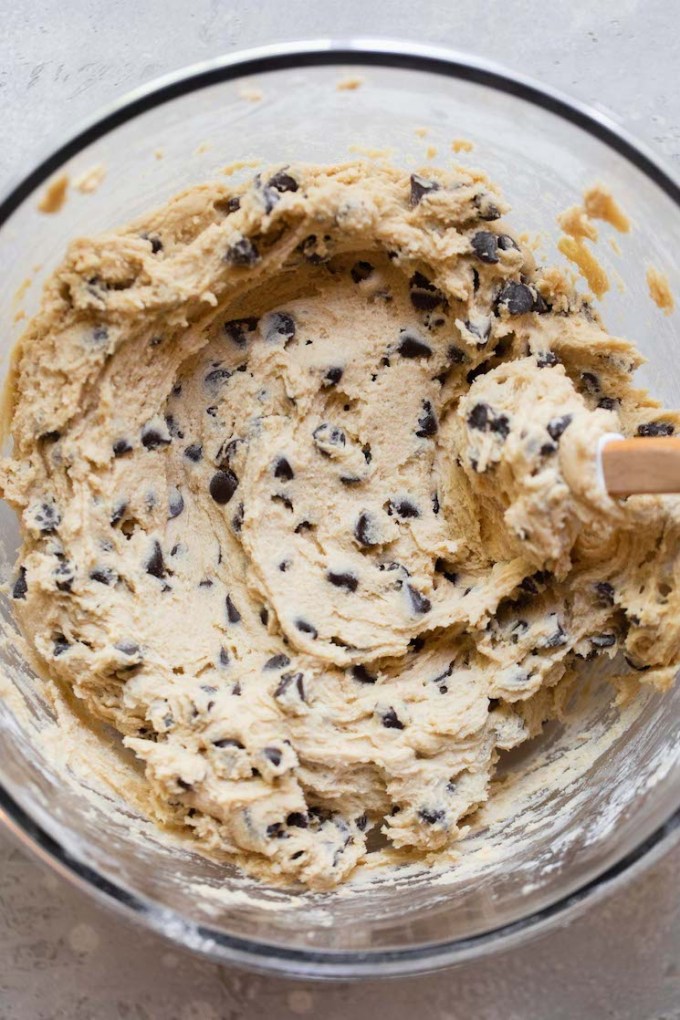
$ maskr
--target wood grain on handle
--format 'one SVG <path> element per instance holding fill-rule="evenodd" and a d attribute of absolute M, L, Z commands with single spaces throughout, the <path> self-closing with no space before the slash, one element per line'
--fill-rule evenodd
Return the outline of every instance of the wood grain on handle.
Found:
<path fill-rule="evenodd" d="M 680 437 L 614 439 L 606 443 L 602 451 L 602 467 L 606 488 L 609 494 L 619 496 L 638 494 L 680 493 Z"/>

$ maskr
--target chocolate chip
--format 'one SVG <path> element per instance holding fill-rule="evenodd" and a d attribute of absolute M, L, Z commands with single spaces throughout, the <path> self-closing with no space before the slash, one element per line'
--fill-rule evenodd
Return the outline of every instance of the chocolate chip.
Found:
<path fill-rule="evenodd" d="M 485 345 L 489 340 L 491 332 L 491 324 L 490 320 L 473 321 L 468 319 L 464 324 L 466 329 L 472 336 L 476 337 L 476 341 L 479 347 Z M 456 360 L 460 361 L 464 360 L 464 356 Z"/>
<path fill-rule="evenodd" d="M 214 501 L 220 505 L 227 505 L 232 498 L 239 484 L 236 475 L 229 468 L 215 472 L 210 481 L 209 488 L 210 494 Z"/>
<path fill-rule="evenodd" d="M 422 403 L 423 412 L 418 419 L 418 427 L 415 433 L 419 438 L 428 438 L 433 436 L 437 433 L 438 427 L 437 419 L 430 400 L 423 400 Z"/>
<path fill-rule="evenodd" d="M 137 643 L 130 641 L 121 641 L 114 644 L 114 648 L 123 654 L 129 657 L 136 657 L 141 661 L 142 658 L 140 648 Z"/>
<path fill-rule="evenodd" d="M 489 231 L 478 231 L 471 239 L 471 245 L 474 252 L 478 259 L 487 264 L 499 263 L 498 248 L 498 235 Z"/>
<path fill-rule="evenodd" d="M 70 643 L 62 633 L 53 636 L 53 654 L 56 658 L 61 655 L 71 647 Z"/>
<path fill-rule="evenodd" d="M 445 820 L 446 814 L 445 810 L 439 809 L 423 808 L 418 811 L 418 816 L 425 824 L 434 825 Z"/>
<path fill-rule="evenodd" d="M 18 576 L 12 588 L 12 597 L 17 600 L 25 599 L 28 589 L 26 578 L 26 569 L 24 566 L 20 566 Z"/>
<path fill-rule="evenodd" d="M 260 258 L 259 252 L 256 245 L 247 237 L 243 237 L 228 248 L 224 257 L 225 261 L 235 266 L 249 267 L 255 264 Z"/>
<path fill-rule="evenodd" d="M 148 425 L 143 427 L 141 434 L 141 440 L 144 447 L 149 450 L 153 450 L 171 443 L 170 436 L 163 434 L 157 427 Z"/>
<path fill-rule="evenodd" d="M 606 396 L 599 399 L 597 406 L 598 408 L 608 410 L 615 410 L 619 402 L 617 398 L 616 398 Z"/>
<path fill-rule="evenodd" d="M 274 698 L 282 698 L 293 686 L 301 701 L 305 702 L 304 679 L 302 672 L 292 672 L 283 674 L 274 692 Z"/>
<path fill-rule="evenodd" d="M 609 582 L 597 582 L 594 587 L 600 601 L 606 605 L 614 605 L 615 601 L 615 589 Z"/>
<path fill-rule="evenodd" d="M 298 181 L 284 170 L 279 170 L 268 180 L 268 186 L 274 189 L 280 193 L 291 192 L 296 192 L 299 186 Z"/>
<path fill-rule="evenodd" d="M 553 351 L 543 351 L 536 354 L 537 367 L 542 368 L 553 367 L 559 363 L 559 360 Z"/>
<path fill-rule="evenodd" d="M 163 244 L 160 238 L 156 235 L 142 235 L 148 240 L 151 246 L 152 254 L 156 254 L 163 250 Z"/>
<path fill-rule="evenodd" d="M 346 443 L 346 437 L 344 431 L 340 428 L 329 423 L 324 422 L 313 431 L 313 440 L 320 452 L 330 456 L 330 452 L 345 447 Z"/>
<path fill-rule="evenodd" d="M 290 481 L 294 479 L 294 472 L 287 458 L 280 456 L 275 463 L 273 473 L 276 478 L 286 481 Z"/>
<path fill-rule="evenodd" d="M 600 392 L 600 382 L 597 376 L 590 372 L 583 372 L 580 377 L 582 385 L 587 392 L 594 395 Z"/>
<path fill-rule="evenodd" d="M 184 509 L 184 500 L 182 494 L 178 488 L 174 487 L 168 491 L 168 520 L 173 519 L 181 515 Z"/>
<path fill-rule="evenodd" d="M 377 681 L 377 676 L 369 671 L 364 664 L 356 664 L 351 669 L 351 674 L 354 680 L 366 684 L 375 684 Z"/>
<path fill-rule="evenodd" d="M 354 528 L 354 536 L 361 545 L 369 547 L 379 544 L 380 540 L 380 532 L 372 515 L 365 511 L 359 515 Z"/>
<path fill-rule="evenodd" d="M 127 503 L 124 501 L 120 501 L 114 508 L 110 518 L 110 523 L 113 527 L 120 521 L 121 521 L 127 510 Z"/>
<path fill-rule="evenodd" d="M 212 741 L 213 746 L 222 749 L 230 748 L 236 750 L 243 750 L 244 746 L 242 742 L 237 739 L 228 737 Z"/>
<path fill-rule="evenodd" d="M 55 532 L 61 523 L 62 517 L 60 512 L 54 503 L 50 502 L 43 502 L 34 507 L 32 516 L 36 527 L 43 534 L 50 534 Z"/>
<path fill-rule="evenodd" d="M 145 564 L 145 569 L 147 573 L 159 579 L 165 578 L 166 570 L 162 550 L 159 542 L 154 540 L 151 554 Z"/>
<path fill-rule="evenodd" d="M 354 574 L 347 572 L 339 572 L 329 571 L 326 576 L 327 580 L 334 586 L 345 589 L 349 592 L 356 592 L 358 585 L 358 579 Z"/>
<path fill-rule="evenodd" d="M 411 207 L 417 206 L 422 200 L 426 196 L 436 191 L 440 190 L 440 184 L 435 181 L 429 180 L 417 174 L 412 174 L 410 178 L 410 203 Z"/>
<path fill-rule="evenodd" d="M 419 635 L 411 639 L 408 643 L 408 647 L 410 651 L 416 653 L 420 652 L 424 648 L 426 643 L 425 638 Z"/>
<path fill-rule="evenodd" d="M 290 664 L 290 660 L 288 656 L 282 653 L 280 653 L 271 657 L 265 664 L 263 668 L 266 670 L 276 670 L 285 668 Z"/>
<path fill-rule="evenodd" d="M 312 530 L 314 526 L 310 521 L 306 520 L 301 520 L 297 525 L 294 530 L 294 534 L 300 534 L 309 530 Z"/>
<path fill-rule="evenodd" d="M 488 432 L 492 432 L 499 435 L 504 439 L 509 435 L 510 429 L 510 425 L 509 418 L 504 414 L 496 414 L 490 406 L 480 402 L 473 407 L 467 419 L 468 427 L 481 431 Z"/>
<path fill-rule="evenodd" d="M 534 303 L 534 296 L 530 288 L 526 285 L 522 283 L 514 281 L 508 281 L 502 288 L 499 293 L 496 302 L 498 308 L 505 307 L 510 315 L 518 315 L 527 313 L 532 310 Z"/>
<path fill-rule="evenodd" d="M 99 326 L 92 330 L 92 338 L 95 344 L 100 345 L 108 341 L 109 335 L 108 329 L 104 326 Z"/>
<path fill-rule="evenodd" d="M 389 500 L 388 509 L 396 512 L 398 516 L 404 519 L 420 517 L 420 512 L 417 506 L 406 498 L 397 500 Z"/>
<path fill-rule="evenodd" d="M 218 659 L 220 666 L 225 667 L 229 665 L 230 659 L 228 650 L 221 646 Z"/>
<path fill-rule="evenodd" d="M 394 708 L 390 707 L 381 716 L 382 725 L 386 728 L 390 728 L 394 729 L 403 730 L 404 726 L 403 722 L 399 719 Z"/>
<path fill-rule="evenodd" d="M 241 532 L 244 516 L 244 503 L 239 503 L 237 510 L 231 520 L 232 529 L 237 533 Z"/>
<path fill-rule="evenodd" d="M 558 417 L 551 420 L 546 427 L 548 433 L 553 440 L 558 441 L 573 419 L 571 413 L 563 416 Z"/>
<path fill-rule="evenodd" d="M 230 594 L 227 594 L 225 601 L 228 621 L 233 624 L 238 624 L 241 620 L 241 615 L 231 598 Z"/>
<path fill-rule="evenodd" d="M 430 611 L 431 607 L 431 601 L 411 585 L 407 584 L 407 589 L 414 612 L 418 614 L 424 614 Z"/>
<path fill-rule="evenodd" d="M 557 626 L 557 630 L 551 635 L 541 640 L 537 647 L 544 649 L 551 649 L 565 645 L 567 642 L 567 637 L 562 625 L 558 623 Z"/>
<path fill-rule="evenodd" d="M 370 277 L 374 271 L 374 266 L 367 261 L 359 260 L 354 265 L 350 271 L 351 278 L 356 283 L 362 282 Z"/>
<path fill-rule="evenodd" d="M 474 196 L 473 203 L 478 211 L 479 218 L 485 221 L 493 221 L 499 219 L 502 215 L 489 194 L 485 192 L 481 192 Z"/>
<path fill-rule="evenodd" d="M 434 568 L 436 572 L 440 574 L 448 581 L 452 584 L 456 584 L 458 580 L 458 574 L 451 570 L 444 559 L 440 557 L 438 557 L 435 562 Z"/>
<path fill-rule="evenodd" d="M 399 354 L 405 358 L 412 359 L 422 357 L 429 358 L 432 354 L 432 350 L 420 337 L 413 333 L 403 330 L 400 335 L 397 349 Z"/>
<path fill-rule="evenodd" d="M 283 342 L 285 346 L 294 339 L 296 334 L 296 326 L 295 321 L 289 313 L 276 311 L 277 312 L 270 312 L 263 320 L 264 337 L 267 342 Z"/>
<path fill-rule="evenodd" d="M 273 747 L 264 747 L 263 753 L 270 763 L 276 767 L 280 766 L 282 759 L 282 752 L 279 748 Z M 272 827 L 268 827 L 268 833 Z M 281 823 L 275 823 L 278 825 Z"/>
<path fill-rule="evenodd" d="M 286 818 L 286 823 L 289 827 L 293 827 L 306 829 L 308 826 L 308 819 L 306 815 L 301 812 L 291 812 Z"/>
<path fill-rule="evenodd" d="M 334 386 L 338 384 L 342 378 L 343 374 L 343 368 L 339 367 L 330 367 L 327 371 L 324 377 L 324 383 L 329 386 Z"/>
<path fill-rule="evenodd" d="M 202 459 L 203 451 L 202 444 L 194 443 L 185 448 L 184 452 L 184 456 L 192 462 L 197 463 Z"/>
<path fill-rule="evenodd" d="M 555 443 L 547 442 L 542 445 L 539 450 L 539 454 L 543 457 L 551 456 L 555 454 L 558 448 Z"/>
<path fill-rule="evenodd" d="M 616 634 L 612 633 L 604 633 L 592 636 L 590 640 L 593 646 L 597 648 L 606 648 L 614 646 L 617 640 Z"/>
<path fill-rule="evenodd" d="M 467 356 L 462 349 L 454 345 L 450 345 L 447 350 L 447 358 L 454 364 L 460 364 L 467 360 Z M 467 322 L 466 325 L 469 329 L 469 325 Z"/>
<path fill-rule="evenodd" d="M 295 627 L 303 633 L 310 635 L 312 639 L 316 639 L 318 636 L 318 632 L 315 627 L 304 619 L 299 618 L 295 620 Z"/>
<path fill-rule="evenodd" d="M 669 436 L 674 434 L 674 425 L 669 422 L 657 421 L 655 422 L 649 422 L 639 425 L 637 429 L 637 436 L 650 437 Z"/>
<path fill-rule="evenodd" d="M 221 385 L 231 378 L 233 373 L 230 370 L 223 367 L 216 367 L 209 371 L 204 378 L 204 386 L 212 391 L 213 397 Z"/>
<path fill-rule="evenodd" d="M 446 296 L 440 291 L 420 272 L 416 272 L 412 276 L 409 282 L 410 290 L 410 299 L 413 306 L 416 310 L 423 311 L 431 311 L 438 307 L 446 304 Z"/>
<path fill-rule="evenodd" d="M 258 320 L 255 316 L 246 318 L 231 320 L 224 323 L 223 329 L 226 337 L 239 347 L 245 347 L 247 343 L 247 338 L 246 333 L 253 332 L 257 329 Z"/>
<path fill-rule="evenodd" d="M 504 251 L 515 249 L 513 250 L 519 250 L 519 246 L 511 236 L 506 234 L 498 235 L 498 247 Z"/>
<path fill-rule="evenodd" d="M 62 560 L 57 566 L 54 572 L 56 588 L 61 592 L 66 593 L 71 591 L 75 577 L 75 572 L 73 564 L 70 561 Z"/>

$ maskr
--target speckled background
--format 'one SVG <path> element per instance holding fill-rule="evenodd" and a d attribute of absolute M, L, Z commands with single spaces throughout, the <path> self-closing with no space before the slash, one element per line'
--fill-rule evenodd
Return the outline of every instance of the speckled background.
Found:
<path fill-rule="evenodd" d="M 386 983 L 320 985 L 256 976 L 203 962 L 117 919 L 47 872 L 0 834 L 0 1020 L 284 1020 L 291 1017 L 409 1020 L 415 1014 L 435 1020 L 600 1020 L 678 1020 L 680 1016 L 680 845 L 655 866 L 569 926 L 520 949 L 433 976 Z M 0 0 L 0 107 L 1 113 L 0 185 L 25 170 L 44 143 L 119 94 L 166 71 L 226 51 L 276 40 L 326 35 L 386 35 L 436 42 L 496 59 L 603 108 L 680 165 L 679 15 L 678 0 L 421 0 L 384 0 L 370 5 L 363 0 L 107 0 Z"/>

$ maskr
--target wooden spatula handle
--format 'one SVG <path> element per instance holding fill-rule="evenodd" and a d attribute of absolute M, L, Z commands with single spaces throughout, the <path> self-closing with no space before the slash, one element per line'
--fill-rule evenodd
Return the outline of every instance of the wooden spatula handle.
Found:
<path fill-rule="evenodd" d="M 646 437 L 645 438 L 613 439 L 607 442 L 601 453 L 603 475 L 607 491 L 612 495 L 621 496 L 639 494 L 680 493 L 680 437 Z"/>

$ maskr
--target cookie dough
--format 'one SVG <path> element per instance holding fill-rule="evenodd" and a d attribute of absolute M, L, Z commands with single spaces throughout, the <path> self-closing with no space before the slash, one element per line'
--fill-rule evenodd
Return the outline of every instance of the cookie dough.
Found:
<path fill-rule="evenodd" d="M 81 697 L 93 715 L 111 722 L 144 765 L 160 820 L 193 829 L 199 846 L 228 854 L 266 881 L 299 881 L 319 890 L 341 883 L 365 859 L 367 836 L 376 831 L 401 855 L 440 857 L 466 830 L 466 820 L 487 797 L 499 753 L 537 734 L 587 660 L 621 654 L 640 677 L 662 687 L 672 681 L 680 654 L 678 566 L 680 503 L 674 498 L 641 497 L 615 502 L 598 489 L 592 453 L 602 433 L 670 434 L 680 421 L 631 382 L 640 357 L 630 342 L 607 334 L 592 307 L 555 268 L 542 270 L 501 219 L 508 209 L 495 188 L 477 172 L 412 174 L 356 163 L 340 167 L 275 167 L 242 187 L 214 183 L 193 188 L 123 230 L 73 242 L 16 354 L 13 385 L 13 453 L 0 467 L 3 493 L 20 514 L 24 541 L 11 591 L 17 617 L 46 674 Z"/>

